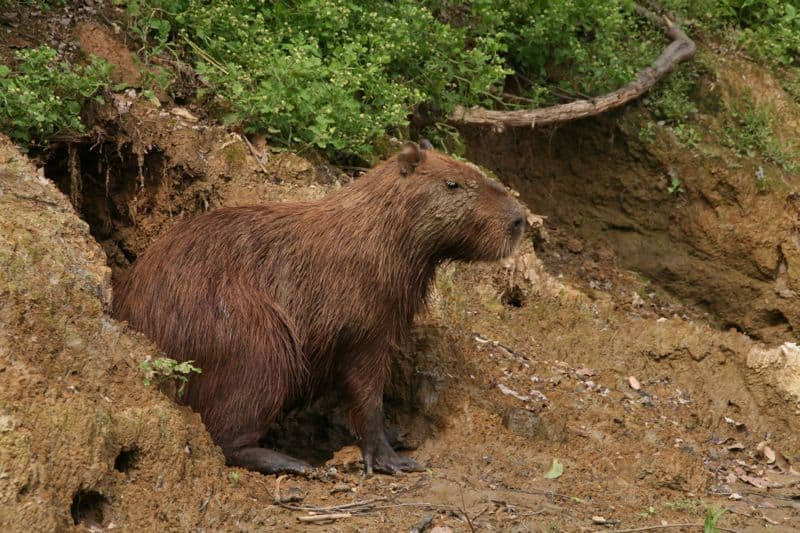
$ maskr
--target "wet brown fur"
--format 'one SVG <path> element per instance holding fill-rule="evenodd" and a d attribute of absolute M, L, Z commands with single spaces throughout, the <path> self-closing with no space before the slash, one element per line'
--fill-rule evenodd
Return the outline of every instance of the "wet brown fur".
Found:
<path fill-rule="evenodd" d="M 183 400 L 199 412 L 209 432 L 226 453 L 244 446 L 252 446 L 286 407 L 335 389 L 342 391 L 349 405 L 349 418 L 355 432 L 362 437 L 382 422 L 382 395 L 392 355 L 409 331 L 414 316 L 423 306 L 438 263 L 448 260 L 494 260 L 510 254 L 520 237 L 522 207 L 475 167 L 409 143 L 404 150 L 354 182 L 320 200 L 217 209 L 177 225 L 146 250 L 114 288 L 114 313 L 148 336 L 173 359 L 194 360 L 204 373 L 191 379 Z"/>

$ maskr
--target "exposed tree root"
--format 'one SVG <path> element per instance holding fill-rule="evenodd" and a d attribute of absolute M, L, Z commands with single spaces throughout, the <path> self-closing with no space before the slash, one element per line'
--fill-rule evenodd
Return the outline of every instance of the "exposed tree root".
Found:
<path fill-rule="evenodd" d="M 634 81 L 606 95 L 538 109 L 504 111 L 487 109 L 482 107 L 465 108 L 461 106 L 456 107 L 448 119 L 451 123 L 467 125 L 488 126 L 501 131 L 506 127 L 532 127 L 569 122 L 578 119 L 598 115 L 622 105 L 641 96 L 653 87 L 657 81 L 673 70 L 678 64 L 691 58 L 696 53 L 696 46 L 693 40 L 688 37 L 677 22 L 665 17 L 660 17 L 650 10 L 638 4 L 634 4 L 634 11 L 654 24 L 663 28 L 667 37 L 671 39 L 670 43 L 652 64 L 638 72 Z"/>

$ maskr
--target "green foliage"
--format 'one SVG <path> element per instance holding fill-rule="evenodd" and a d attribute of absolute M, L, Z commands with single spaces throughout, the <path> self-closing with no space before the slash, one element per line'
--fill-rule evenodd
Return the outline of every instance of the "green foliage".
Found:
<path fill-rule="evenodd" d="M 676 11 L 693 19 L 704 28 L 731 36 L 757 58 L 785 66 L 796 65 L 800 52 L 800 0 L 667 0 L 665 4 Z"/>
<path fill-rule="evenodd" d="M 406 137 L 412 115 L 439 144 L 460 152 L 462 145 L 457 132 L 442 123 L 454 106 L 478 104 L 491 107 L 540 106 L 601 94 L 623 85 L 659 54 L 665 44 L 662 33 L 632 11 L 633 0 L 474 0 L 468 3 L 454 0 L 287 0 L 283 2 L 175 0 L 136 0 L 125 2 L 133 30 L 144 44 L 139 56 L 150 66 L 149 58 L 158 53 L 188 53 L 211 91 L 201 88 L 200 93 L 222 98 L 215 106 L 224 122 L 267 135 L 272 143 L 297 148 L 314 146 L 332 155 L 355 155 L 367 159 L 378 141 L 388 135 Z M 686 28 L 732 37 L 756 56 L 792 65 L 800 49 L 800 17 L 796 16 L 798 0 L 667 0 L 665 5 L 689 21 Z M 658 84 L 647 101 L 657 120 L 663 120 L 685 146 L 697 147 L 701 136 L 691 123 L 698 110 L 691 96 L 700 69 L 683 67 Z M 164 76 L 153 84 L 163 87 L 170 81 Z M 157 78 L 158 69 L 145 69 Z"/>
<path fill-rule="evenodd" d="M 138 0 L 126 3 L 138 35 L 162 48 L 171 43 L 192 53 L 197 69 L 229 106 L 223 120 L 266 134 L 272 141 L 285 145 L 315 146 L 331 153 L 369 155 L 374 142 L 388 133 L 402 137 L 414 112 L 428 123 L 439 124 L 455 105 L 508 106 L 502 92 L 510 90 L 522 97 L 516 104 L 535 105 L 607 91 L 630 80 L 636 70 L 656 56 L 664 38 L 632 14 L 630 0 L 598 2 L 591 0 L 478 0 L 468 3 L 443 0 L 410 1 L 298 0 L 282 2 L 206 2 L 199 0 Z M 447 144 L 455 144 L 453 132 L 437 125 L 433 130 Z"/>
<path fill-rule="evenodd" d="M 779 139 L 775 130 L 776 114 L 773 108 L 761 106 L 756 106 L 750 98 L 745 97 L 740 108 L 731 110 L 730 115 L 731 121 L 724 130 L 722 141 L 724 145 L 730 148 L 739 156 L 751 158 L 761 155 L 764 159 L 782 167 L 787 171 L 794 172 L 800 170 L 800 155 L 795 148 L 784 145 Z"/>
<path fill-rule="evenodd" d="M 201 369 L 192 365 L 193 361 L 191 360 L 180 363 L 173 359 L 169 358 L 157 358 L 143 361 L 139 366 L 145 372 L 144 384 L 148 386 L 155 382 L 159 388 L 170 382 L 180 383 L 177 392 L 178 396 L 182 396 L 186 385 L 192 372 L 197 373 L 202 373 Z"/>
<path fill-rule="evenodd" d="M 696 72 L 693 70 L 685 69 L 678 72 L 674 72 L 659 83 L 648 97 L 648 105 L 654 112 L 657 118 L 664 120 L 670 124 L 679 124 L 687 121 L 697 112 L 697 108 L 689 95 L 695 84 Z"/>
<path fill-rule="evenodd" d="M 61 130 L 85 131 L 80 116 L 81 108 L 88 99 L 96 95 L 108 85 L 111 68 L 105 61 L 93 57 L 90 64 L 74 66 L 59 60 L 57 51 L 47 46 L 21 50 L 16 54 L 17 66 L 0 65 L 0 129 L 19 143 L 40 142 Z"/>
<path fill-rule="evenodd" d="M 675 196 L 679 196 L 685 192 L 683 185 L 681 181 L 678 177 L 672 177 L 667 187 L 669 193 Z"/>
<path fill-rule="evenodd" d="M 244 124 L 247 130 L 264 131 L 274 140 L 284 144 L 312 145 L 334 152 L 369 153 L 373 140 L 405 126 L 412 111 L 421 104 L 440 116 L 457 104 L 487 103 L 493 96 L 491 92 L 507 74 L 499 54 L 501 45 L 489 35 L 467 44 L 465 31 L 436 20 L 420 2 L 358 2 L 339 0 L 310 0 L 274 3 L 250 2 L 204 2 L 197 0 L 148 2 L 162 11 L 175 38 L 195 54 L 197 70 L 230 103 L 230 112 L 224 117 L 227 122 Z"/>
<path fill-rule="evenodd" d="M 720 530 L 717 529 L 717 524 L 721 518 L 727 511 L 727 509 L 718 509 L 713 506 L 709 506 L 706 510 L 706 514 L 703 526 L 704 528 L 704 533 L 715 533 Z"/>
<path fill-rule="evenodd" d="M 631 0 L 611 0 L 600 2 L 592 0 L 477 0 L 470 3 L 469 11 L 461 23 L 469 27 L 470 36 L 475 38 L 493 34 L 500 42 L 508 66 L 521 76 L 516 79 L 525 94 L 537 103 L 552 103 L 560 97 L 569 96 L 595 95 L 612 90 L 630 81 L 636 72 L 657 56 L 664 38 L 647 23 L 633 13 Z M 445 0 L 429 1 L 436 12 L 447 14 L 463 3 Z"/>

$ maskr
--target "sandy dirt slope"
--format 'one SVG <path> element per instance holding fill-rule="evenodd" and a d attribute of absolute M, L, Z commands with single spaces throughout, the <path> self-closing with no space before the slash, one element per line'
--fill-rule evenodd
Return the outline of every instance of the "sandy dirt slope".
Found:
<path fill-rule="evenodd" d="M 315 460 L 319 468 L 311 479 L 264 476 L 226 467 L 197 416 L 143 383 L 140 361 L 159 355 L 147 341 L 107 316 L 111 276 L 131 262 L 158 235 L 180 219 L 217 206 L 317 197 L 351 178 L 294 155 L 261 150 L 259 163 L 242 138 L 199 117 L 199 111 L 164 102 L 158 108 L 141 100 L 135 90 L 112 96 L 109 105 L 92 111 L 91 134 L 51 148 L 38 169 L 4 138 L 0 142 L 0 425 L 0 529 L 10 531 L 83 529 L 240 531 L 281 528 L 350 531 L 401 531 L 425 521 L 455 530 L 582 531 L 667 524 L 702 524 L 709 507 L 729 509 L 717 525 L 734 530 L 800 529 L 798 502 L 800 357 L 786 332 L 795 318 L 786 301 L 778 309 L 787 320 L 760 328 L 761 306 L 751 322 L 770 344 L 761 344 L 697 309 L 695 301 L 681 302 L 676 284 L 650 297 L 629 259 L 642 243 L 663 249 L 677 241 L 680 253 L 697 246 L 701 227 L 714 237 L 720 267 L 695 254 L 690 265 L 731 273 L 744 264 L 769 270 L 779 258 L 770 239 L 738 263 L 731 261 L 746 243 L 766 239 L 761 216 L 770 205 L 783 205 L 783 196 L 755 197 L 738 224 L 737 241 L 718 232 L 698 202 L 705 202 L 723 218 L 732 216 L 736 195 L 711 196 L 701 180 L 690 180 L 691 160 L 675 162 L 689 190 L 681 203 L 636 181 L 663 165 L 668 153 L 642 154 L 642 145 L 614 145 L 604 176 L 621 180 L 581 186 L 580 158 L 607 153 L 596 132 L 607 132 L 605 122 L 584 124 L 582 151 L 520 161 L 565 177 L 566 185 L 522 174 L 475 149 L 474 157 L 497 170 L 539 212 L 550 206 L 546 237 L 536 230 L 517 256 L 502 264 L 443 266 L 427 315 L 420 317 L 413 344 L 403 349 L 387 392 L 389 423 L 403 428 L 412 455 L 430 468 L 421 474 L 364 478 L 352 440 L 336 422 L 336 401 L 287 417 L 269 438 L 275 445 Z M 736 279 L 766 295 L 778 281 L 765 274 L 727 280 L 732 288 Z M 89 45 L 124 54 L 113 32 L 95 32 Z M 619 192 L 650 202 L 650 226 L 635 222 L 644 214 Z M 781 217 L 776 239 L 788 244 L 792 220 Z M 717 311 L 732 294 L 710 285 Z M 730 316 L 746 316 L 750 297 L 746 291 Z M 634 245 L 601 236 L 629 232 Z M 338 519 L 309 525 L 320 514 L 342 514 Z M 697 293 L 708 275 L 685 281 Z M 564 467 L 559 476 L 545 476 L 555 460 Z M 687 222 L 672 227 L 677 208 Z M 512 153 L 496 138 L 498 153 Z M 528 148 L 544 141 L 521 140 Z"/>

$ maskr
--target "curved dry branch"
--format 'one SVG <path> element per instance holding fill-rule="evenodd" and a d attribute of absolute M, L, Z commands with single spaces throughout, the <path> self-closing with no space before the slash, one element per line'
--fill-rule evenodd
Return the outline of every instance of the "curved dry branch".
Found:
<path fill-rule="evenodd" d="M 696 46 L 693 40 L 688 37 L 677 22 L 664 17 L 660 17 L 648 9 L 638 4 L 634 4 L 635 11 L 641 16 L 664 29 L 666 36 L 672 40 L 658 58 L 649 66 L 638 72 L 634 81 L 610 93 L 597 97 L 549 107 L 527 110 L 499 111 L 479 107 L 465 108 L 461 106 L 456 107 L 448 119 L 451 123 L 466 125 L 488 125 L 500 130 L 507 126 L 512 127 L 531 127 L 561 123 L 597 115 L 622 105 L 639 97 L 653 87 L 655 83 L 671 71 L 681 62 L 688 60 L 695 54 Z"/>

